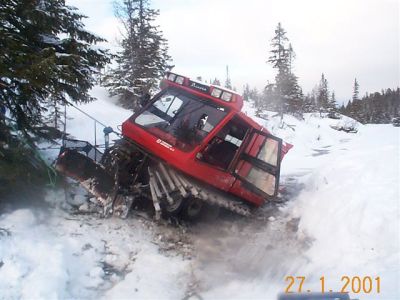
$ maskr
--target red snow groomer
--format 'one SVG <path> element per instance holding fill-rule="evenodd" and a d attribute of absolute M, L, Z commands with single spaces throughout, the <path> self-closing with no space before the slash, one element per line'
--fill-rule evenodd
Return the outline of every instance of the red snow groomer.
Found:
<path fill-rule="evenodd" d="M 202 214 L 206 206 L 221 207 L 248 217 L 253 209 L 276 197 L 278 191 L 281 159 L 292 145 L 282 145 L 282 141 L 242 112 L 243 98 L 235 92 L 217 86 L 207 85 L 173 73 L 167 73 L 161 84 L 162 90 L 151 99 L 142 103 L 143 107 L 121 125 L 123 138 L 106 151 L 98 164 L 76 151 L 67 149 L 60 154 L 56 165 L 58 170 L 77 180 L 101 202 L 106 211 L 125 216 L 135 199 L 146 198 L 153 202 L 157 218 L 162 213 L 187 218 L 195 218 Z"/>

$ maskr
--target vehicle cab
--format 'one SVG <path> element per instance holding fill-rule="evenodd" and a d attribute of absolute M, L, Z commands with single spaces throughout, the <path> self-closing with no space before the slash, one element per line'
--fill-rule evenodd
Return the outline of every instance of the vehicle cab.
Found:
<path fill-rule="evenodd" d="M 282 147 L 282 140 L 272 135 L 268 131 L 242 112 L 243 100 L 237 93 L 218 86 L 208 85 L 174 73 L 167 73 L 161 84 L 162 90 L 130 118 L 123 123 L 122 130 L 124 137 L 130 140 L 146 152 L 191 177 L 258 207 L 268 198 L 275 197 L 278 191 L 281 159 L 290 147 Z"/>

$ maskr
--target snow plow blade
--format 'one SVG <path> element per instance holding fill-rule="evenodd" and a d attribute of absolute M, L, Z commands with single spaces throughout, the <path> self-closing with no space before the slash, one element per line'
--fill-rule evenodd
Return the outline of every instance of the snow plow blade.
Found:
<path fill-rule="evenodd" d="M 109 202 L 109 196 L 112 192 L 114 187 L 114 180 L 103 168 L 88 157 L 74 150 L 67 149 L 61 153 L 56 162 L 56 170 L 68 177 L 69 177 L 79 182 L 83 187 L 100 201 L 103 205 Z"/>

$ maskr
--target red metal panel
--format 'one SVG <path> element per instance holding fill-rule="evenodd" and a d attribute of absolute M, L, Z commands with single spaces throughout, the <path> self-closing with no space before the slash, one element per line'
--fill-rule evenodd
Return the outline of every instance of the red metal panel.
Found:
<path fill-rule="evenodd" d="M 196 159 L 194 154 L 198 152 L 200 146 L 196 147 L 193 151 L 187 153 L 176 148 L 155 136 L 152 135 L 140 127 L 129 121 L 123 122 L 122 129 L 123 135 L 129 138 L 157 157 L 165 161 L 172 166 L 191 176 L 209 184 L 219 189 L 226 191 L 231 187 L 235 179 L 233 175 L 218 168 L 213 167 Z"/>
<path fill-rule="evenodd" d="M 254 193 L 248 189 L 244 187 L 242 182 L 240 180 L 236 180 L 229 191 L 231 193 L 237 196 L 250 202 L 256 206 L 258 206 L 262 205 L 265 201 L 265 199 L 257 194 Z"/>
<path fill-rule="evenodd" d="M 141 111 L 122 124 L 122 134 L 136 143 L 155 156 L 163 160 L 172 166 L 185 173 L 216 188 L 230 193 L 259 207 L 266 199 L 244 186 L 242 182 L 233 175 L 234 170 L 226 171 L 201 161 L 196 158 L 196 154 L 203 149 L 218 132 L 235 116 L 239 118 L 250 127 L 264 132 L 269 133 L 269 131 L 240 111 L 243 105 L 243 98 L 237 94 L 233 94 L 233 102 L 227 102 L 211 96 L 210 94 L 187 87 L 189 79 L 185 77 L 183 85 L 164 79 L 162 83 L 164 89 L 170 86 L 184 90 L 194 95 L 209 99 L 215 103 L 222 106 L 228 107 L 232 110 L 225 117 L 204 139 L 200 144 L 189 151 L 185 152 L 169 144 L 162 139 L 162 134 L 156 133 L 159 137 L 152 134 L 136 124 L 132 121 Z M 258 136 L 251 136 L 252 140 L 247 144 L 246 149 L 241 150 L 256 156 L 259 147 L 265 138 Z M 237 167 L 243 177 L 249 172 L 251 166 L 245 166 L 239 160 Z M 282 158 L 288 152 L 292 145 L 288 144 L 284 144 L 282 148 Z M 212 91 L 213 86 L 210 86 L 210 91 Z M 165 139 L 171 140 L 167 136 Z"/>

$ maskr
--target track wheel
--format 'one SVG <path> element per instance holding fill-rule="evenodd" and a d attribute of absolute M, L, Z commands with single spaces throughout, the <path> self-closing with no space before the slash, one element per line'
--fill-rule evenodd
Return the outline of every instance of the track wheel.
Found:
<path fill-rule="evenodd" d="M 175 193 L 171 193 L 170 196 L 171 197 L 173 201 L 172 203 L 168 203 L 167 201 L 164 201 L 164 207 L 163 207 L 166 213 L 173 216 L 177 216 L 180 212 L 182 209 L 185 200 L 179 192 L 173 192 Z"/>
<path fill-rule="evenodd" d="M 194 221 L 199 219 L 201 216 L 205 205 L 204 202 L 199 199 L 192 197 L 190 197 L 185 199 L 181 210 L 180 215 L 183 219 L 190 220 Z"/>
<path fill-rule="evenodd" d="M 163 209 L 167 216 L 171 216 L 179 218 L 187 221 L 191 221 L 195 222 L 200 221 L 210 221 L 214 220 L 218 217 L 219 213 L 219 207 L 205 203 L 199 199 L 194 197 L 190 197 L 183 198 L 179 192 L 170 194 L 172 199 L 173 199 L 173 203 L 171 204 L 167 202 L 168 201 L 163 202 Z"/>

